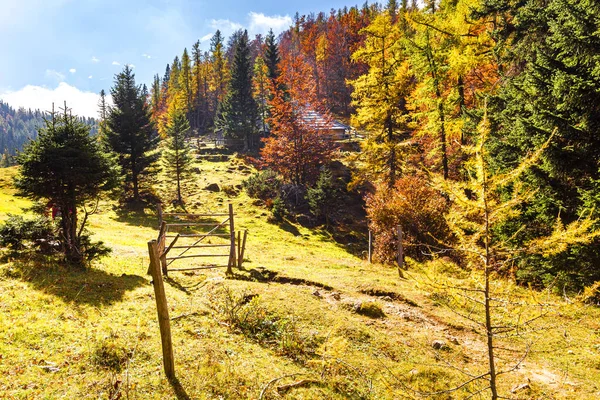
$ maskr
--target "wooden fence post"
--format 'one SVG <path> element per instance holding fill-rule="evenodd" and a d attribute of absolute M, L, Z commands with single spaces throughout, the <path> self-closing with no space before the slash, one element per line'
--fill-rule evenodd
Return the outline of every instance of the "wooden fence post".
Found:
<path fill-rule="evenodd" d="M 403 277 L 402 270 L 404 264 L 403 245 L 402 240 L 403 242 L 403 233 L 402 229 L 400 225 L 398 225 L 397 228 L 397 256 L 398 270 L 400 277 Z"/>
<path fill-rule="evenodd" d="M 368 259 L 369 263 L 372 263 L 372 232 L 373 231 L 369 230 L 368 235 Z"/>
<path fill-rule="evenodd" d="M 162 225 L 163 221 L 163 211 L 160 203 L 157 204 L 157 209 L 158 217 L 159 229 Z"/>
<path fill-rule="evenodd" d="M 157 242 L 157 246 L 162 273 L 166 276 L 168 276 L 165 248 L 166 248 L 166 233 L 167 225 L 165 221 L 162 221 L 160 228 L 158 237 Z"/>
<path fill-rule="evenodd" d="M 159 260 L 158 247 L 156 239 L 148 242 L 148 247 L 150 258 L 150 267 L 153 283 L 157 308 L 158 319 L 161 337 L 164 370 L 167 377 L 170 380 L 175 378 L 174 359 L 171 336 L 170 321 L 166 298 Z"/>
<path fill-rule="evenodd" d="M 242 239 L 241 246 L 239 251 L 238 264 L 238 268 L 241 270 L 244 257 L 246 242 L 248 230 L 244 230 L 243 241 Z"/>
<path fill-rule="evenodd" d="M 235 265 L 239 268 L 241 264 L 241 231 L 238 231 L 237 234 L 237 265 Z"/>
<path fill-rule="evenodd" d="M 233 205 L 229 202 L 229 214 L 230 236 L 231 245 L 230 250 L 230 256 L 228 265 L 227 270 L 227 274 L 229 275 L 233 274 L 232 267 L 236 265 L 235 232 L 234 220 Z"/>

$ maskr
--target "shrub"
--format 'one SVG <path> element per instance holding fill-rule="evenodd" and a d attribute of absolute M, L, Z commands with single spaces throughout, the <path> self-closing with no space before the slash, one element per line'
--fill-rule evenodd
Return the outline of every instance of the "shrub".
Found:
<path fill-rule="evenodd" d="M 232 330 L 254 340 L 264 346 L 275 348 L 278 353 L 293 359 L 299 359 L 316 346 L 317 341 L 314 337 L 301 335 L 296 319 L 281 315 L 267 308 L 262 302 L 258 295 L 245 292 L 237 293 L 227 287 L 223 287 L 211 296 L 209 306 Z"/>
<path fill-rule="evenodd" d="M 374 256 L 380 261 L 386 263 L 393 263 L 396 257 L 397 245 L 397 226 L 401 225 L 404 235 L 403 242 L 406 255 L 421 260 L 428 254 L 439 249 L 441 243 L 448 243 L 450 239 L 450 231 L 444 217 L 448 207 L 447 201 L 441 193 L 430 187 L 424 179 L 416 176 L 406 176 L 399 179 L 393 189 L 389 190 L 383 187 L 379 187 L 374 195 L 369 195 L 366 202 L 368 218 L 375 240 Z"/>
<path fill-rule="evenodd" d="M 365 302 L 363 303 L 359 303 L 355 305 L 354 311 L 359 314 L 375 319 L 384 318 L 385 314 L 382 308 L 378 303 L 372 302 Z"/>
<path fill-rule="evenodd" d="M 339 195 L 339 190 L 336 186 L 331 171 L 326 168 L 322 168 L 318 179 L 314 187 L 309 188 L 306 195 L 310 211 L 316 218 L 324 218 L 328 224 L 333 213 L 336 208 Z"/>
<path fill-rule="evenodd" d="M 277 197 L 276 197 L 272 204 L 272 208 L 271 209 L 273 220 L 277 222 L 283 222 L 288 213 L 287 207 L 285 201 L 279 196 Z"/>
<path fill-rule="evenodd" d="M 130 351 L 115 341 L 107 338 L 96 344 L 96 345 L 91 355 L 91 360 L 93 364 L 112 370 L 116 372 L 120 372 L 122 368 L 126 363 L 131 354 Z"/>
<path fill-rule="evenodd" d="M 579 300 L 587 304 L 600 305 L 600 280 L 590 286 L 585 288 L 583 292 L 579 297 Z"/>
<path fill-rule="evenodd" d="M 275 172 L 267 169 L 256 173 L 252 175 L 246 180 L 243 182 L 243 186 L 250 197 L 262 199 L 262 200 L 273 199 L 279 195 L 282 184 L 281 180 Z"/>
<path fill-rule="evenodd" d="M 10 215 L 4 224 L 0 226 L 0 247 L 4 247 L 14 251 L 21 252 L 25 250 L 31 250 L 46 254 L 50 254 L 59 252 L 61 248 L 62 238 L 51 220 L 44 216 L 38 216 L 32 219 L 26 219 L 22 216 L 18 216 Z M 77 239 L 79 243 L 79 249 L 82 261 L 87 262 L 109 254 L 112 250 L 100 242 L 92 242 L 88 232 L 84 231 Z"/>
<path fill-rule="evenodd" d="M 47 253 L 51 252 L 57 243 L 57 238 L 55 238 L 54 231 L 51 221 L 47 217 L 39 216 L 33 219 L 26 219 L 21 216 L 10 215 L 4 224 L 0 226 L 0 247 L 5 247 L 17 251 L 27 248 L 33 248 Z"/>

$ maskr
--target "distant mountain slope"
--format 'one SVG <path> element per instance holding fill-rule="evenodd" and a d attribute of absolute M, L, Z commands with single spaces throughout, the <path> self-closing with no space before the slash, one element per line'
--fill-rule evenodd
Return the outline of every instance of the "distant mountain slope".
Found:
<path fill-rule="evenodd" d="M 46 113 L 39 110 L 14 109 L 4 102 L 0 100 L 0 154 L 14 155 L 17 151 L 22 150 L 23 146 L 28 140 L 37 138 L 38 129 L 44 126 L 44 117 Z M 97 133 L 97 121 L 92 118 L 79 118 L 82 122 L 91 126 L 92 135 Z"/>

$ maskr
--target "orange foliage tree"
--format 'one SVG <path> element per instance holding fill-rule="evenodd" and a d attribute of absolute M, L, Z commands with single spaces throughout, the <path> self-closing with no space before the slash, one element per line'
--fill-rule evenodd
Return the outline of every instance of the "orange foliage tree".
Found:
<path fill-rule="evenodd" d="M 328 112 L 317 100 L 314 83 L 311 79 L 310 68 L 298 51 L 291 51 L 286 53 L 281 62 L 282 75 L 275 82 L 271 82 L 273 97 L 269 102 L 270 116 L 267 121 L 272 135 L 264 140 L 265 145 L 261 152 L 263 163 L 282 175 L 286 181 L 298 185 L 311 184 L 318 178 L 320 167 L 330 160 L 334 149 L 332 143 L 324 137 L 321 128 L 331 122 Z M 319 123 L 309 116 L 320 116 Z"/>

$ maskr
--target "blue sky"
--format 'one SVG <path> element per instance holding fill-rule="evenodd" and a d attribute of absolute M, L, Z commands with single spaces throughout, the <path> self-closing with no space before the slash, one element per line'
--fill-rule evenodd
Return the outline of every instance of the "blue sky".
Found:
<path fill-rule="evenodd" d="M 250 2 L 223 0 L 152 0 L 148 1 L 128 0 L 0 0 L 0 35 L 3 45 L 0 51 L 0 98 L 13 106 L 50 109 L 52 101 L 59 102 L 66 100 L 78 115 L 96 116 L 97 93 L 102 89 L 109 90 L 115 73 L 119 72 L 125 64 L 133 65 L 137 81 L 149 85 L 155 73 L 163 74 L 165 65 L 200 38 L 203 48 L 208 49 L 209 39 L 217 28 L 226 36 L 240 28 L 248 29 L 250 34 L 265 33 L 271 27 L 277 33 L 289 26 L 296 11 L 305 14 L 355 5 L 352 1 L 332 0 L 319 1 L 315 0 L 257 0 Z"/>

